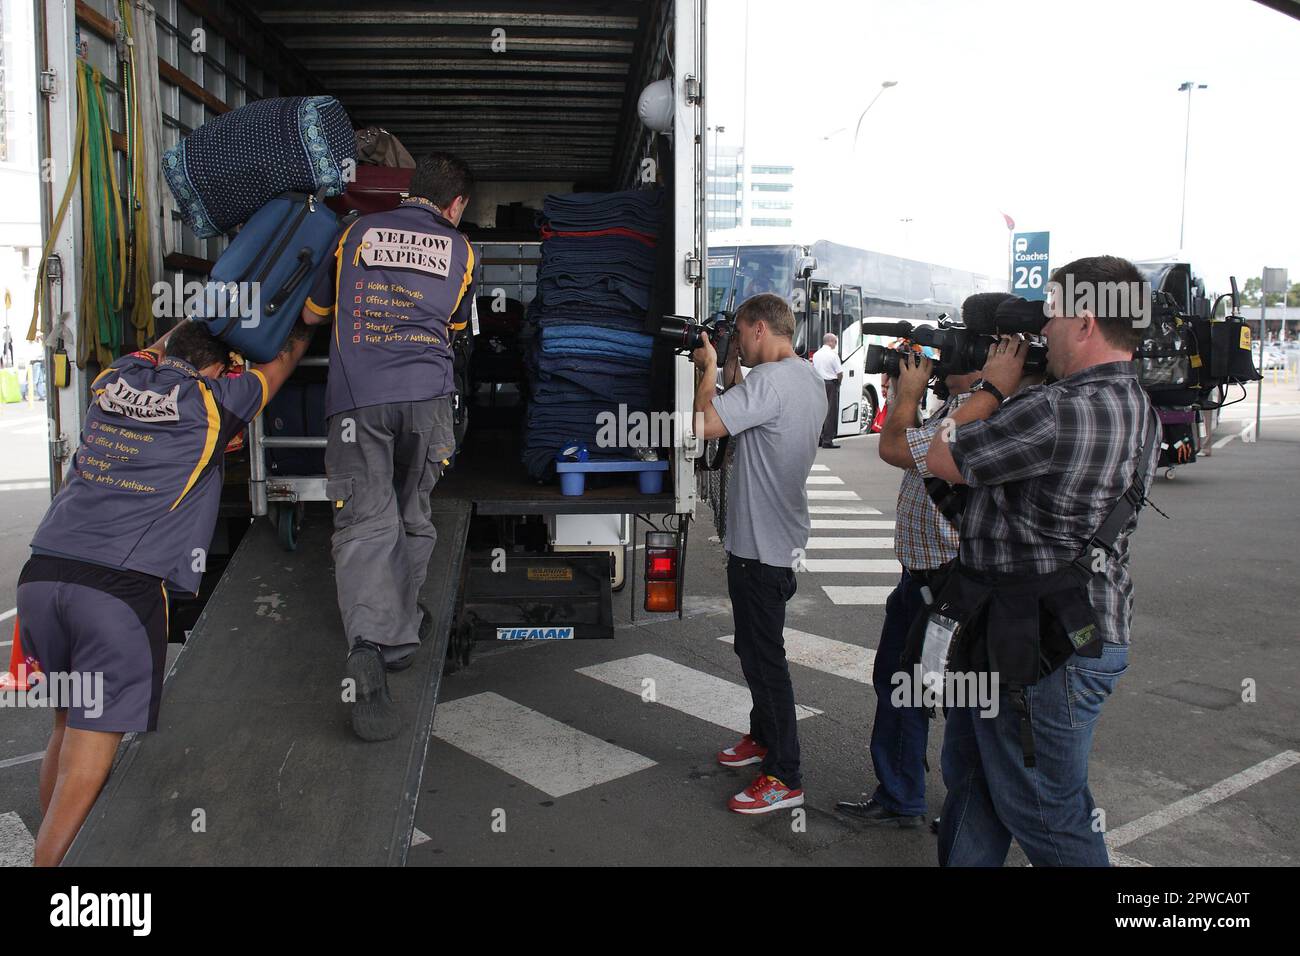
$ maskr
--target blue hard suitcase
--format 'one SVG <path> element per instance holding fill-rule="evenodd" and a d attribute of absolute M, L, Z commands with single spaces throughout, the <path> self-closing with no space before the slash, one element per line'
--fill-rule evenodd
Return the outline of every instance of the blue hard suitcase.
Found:
<path fill-rule="evenodd" d="M 201 317 L 215 335 L 252 362 L 271 361 L 283 347 L 320 269 L 332 267 L 334 250 L 345 223 L 326 206 L 321 195 L 287 193 L 268 202 L 249 219 L 213 267 L 205 292 Z"/>

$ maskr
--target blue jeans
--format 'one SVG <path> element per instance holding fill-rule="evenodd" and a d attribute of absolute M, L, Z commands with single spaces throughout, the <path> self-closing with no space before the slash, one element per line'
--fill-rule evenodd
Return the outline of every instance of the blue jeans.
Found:
<path fill-rule="evenodd" d="M 915 618 L 924 607 L 919 584 L 905 569 L 899 583 L 887 599 L 884 622 L 873 668 L 872 681 L 876 694 L 876 705 L 870 747 L 873 768 L 878 785 L 871 798 L 891 811 L 914 816 L 925 815 L 925 760 L 930 719 L 924 709 L 910 706 L 896 707 L 890 699 L 894 689 L 890 679 L 899 670 L 908 632 Z"/>
<path fill-rule="evenodd" d="M 1127 667 L 1128 646 L 1106 643 L 1101 658 L 1071 657 L 1066 664 L 1025 691 L 1037 754 L 1037 767 L 1025 768 L 1019 734 L 1019 716 L 1011 705 L 1006 688 L 1000 688 L 997 717 L 982 717 L 977 709 L 966 707 L 948 710 L 942 757 L 943 779 L 948 789 L 939 833 L 939 863 L 954 866 L 1003 866 L 1013 835 L 1034 866 L 1108 866 L 1109 860 L 1102 832 L 1094 828 L 1094 803 L 1087 783 L 1088 761 L 1094 730 L 1103 705 Z"/>

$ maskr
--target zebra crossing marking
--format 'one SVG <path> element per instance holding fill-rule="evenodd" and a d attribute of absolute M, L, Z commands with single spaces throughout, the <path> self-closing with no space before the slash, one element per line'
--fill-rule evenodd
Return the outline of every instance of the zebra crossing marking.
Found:
<path fill-rule="evenodd" d="M 894 538 L 848 536 L 810 537 L 807 542 L 805 550 L 841 550 L 857 548 L 868 549 L 892 549 L 894 545 Z"/>
<path fill-rule="evenodd" d="M 805 570 L 814 573 L 876 573 L 901 574 L 901 564 L 895 559 L 821 559 L 805 558 L 802 563 Z"/>
<path fill-rule="evenodd" d="M 832 639 L 786 627 L 783 631 L 786 657 L 790 662 L 829 674 L 845 678 L 859 683 L 870 684 L 875 655 L 874 649 Z M 734 644 L 734 633 L 718 638 L 722 642 Z"/>
<path fill-rule="evenodd" d="M 812 518 L 811 523 L 812 530 L 894 530 L 895 522 L 891 520 L 880 520 L 822 519 Z"/>
<path fill-rule="evenodd" d="M 556 798 L 655 766 L 655 761 L 562 723 L 491 691 L 440 703 L 435 714 L 434 736 Z"/>
<path fill-rule="evenodd" d="M 747 687 L 652 654 L 642 654 L 577 669 L 578 673 L 642 697 L 652 687 L 655 703 L 742 734 L 749 732 L 752 698 Z M 820 714 L 819 710 L 802 705 L 796 705 L 797 720 Z"/>
<path fill-rule="evenodd" d="M 843 606 L 861 606 L 884 605 L 890 594 L 894 590 L 893 586 L 839 586 L 823 585 L 822 589 L 833 604 Z"/>

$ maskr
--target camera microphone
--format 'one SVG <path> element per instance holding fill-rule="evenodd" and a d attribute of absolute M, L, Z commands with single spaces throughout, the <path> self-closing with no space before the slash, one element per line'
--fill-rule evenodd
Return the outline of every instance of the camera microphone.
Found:
<path fill-rule="evenodd" d="M 1030 301 L 1016 296 L 998 305 L 995 311 L 995 327 L 999 334 L 1040 334 L 1047 321 L 1046 305 L 1045 301 Z"/>
<path fill-rule="evenodd" d="M 912 324 L 906 321 L 899 321 L 894 323 L 880 322 L 862 324 L 862 334 L 867 335 L 874 335 L 895 338 L 909 338 L 914 330 Z"/>
<path fill-rule="evenodd" d="M 1000 292 L 975 293 L 963 301 L 961 311 L 962 321 L 966 330 L 978 334 L 993 334 L 997 326 L 997 315 L 1000 307 L 1003 303 L 1016 297 L 1008 293 Z"/>

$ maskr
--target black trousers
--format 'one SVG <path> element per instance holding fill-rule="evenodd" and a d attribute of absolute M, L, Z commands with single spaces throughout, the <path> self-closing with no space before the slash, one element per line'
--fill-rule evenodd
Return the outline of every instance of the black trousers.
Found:
<path fill-rule="evenodd" d="M 750 718 L 750 736 L 768 750 L 760 772 L 776 777 L 793 790 L 801 787 L 800 759 L 793 688 L 784 648 L 785 605 L 795 593 L 797 586 L 793 569 L 767 565 L 755 560 L 728 555 L 728 586 L 735 629 L 734 649 L 739 659 L 753 702 Z"/>
<path fill-rule="evenodd" d="M 840 383 L 839 378 L 825 381 L 828 404 L 827 414 L 824 422 L 820 438 L 820 444 L 827 444 L 833 441 L 837 434 L 839 417 L 839 405 Z"/>

